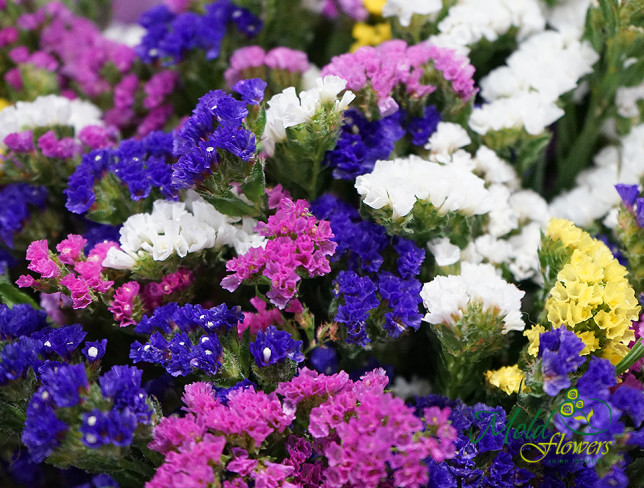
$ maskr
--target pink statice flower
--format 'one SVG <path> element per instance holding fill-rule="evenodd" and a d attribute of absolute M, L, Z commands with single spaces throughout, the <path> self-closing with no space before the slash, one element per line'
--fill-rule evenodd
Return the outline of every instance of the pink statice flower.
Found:
<path fill-rule="evenodd" d="M 240 322 L 237 327 L 240 338 L 246 329 L 250 326 L 250 332 L 253 337 L 260 331 L 264 331 L 271 325 L 278 325 L 283 323 L 283 318 L 281 312 L 274 308 L 267 311 L 267 303 L 256 296 L 250 299 L 250 303 L 256 308 L 257 313 L 245 312 L 243 322 Z"/>
<path fill-rule="evenodd" d="M 175 272 L 167 275 L 162 278 L 160 282 L 151 282 L 144 285 L 141 294 L 141 298 L 146 308 L 150 311 L 168 302 L 173 297 L 189 288 L 194 280 L 194 275 L 191 270 L 185 268 L 181 268 Z"/>
<path fill-rule="evenodd" d="M 310 277 L 321 276 L 330 272 L 329 256 L 333 255 L 337 244 L 330 240 L 333 236 L 329 222 L 324 220 L 318 221 L 309 211 L 305 200 L 294 201 L 289 198 L 284 198 L 279 201 L 276 213 L 268 218 L 268 222 L 259 222 L 256 227 L 256 232 L 268 239 L 265 247 L 251 248 L 247 253 L 227 261 L 227 270 L 234 273 L 222 279 L 221 287 L 233 292 L 244 280 L 251 284 L 263 282 L 267 277 L 270 282 L 270 289 L 265 295 L 282 311 L 295 299 L 299 282 L 303 276 Z"/>
<path fill-rule="evenodd" d="M 232 87 L 240 80 L 259 77 L 268 79 L 265 73 L 266 69 L 279 71 L 300 76 L 310 68 L 310 64 L 307 56 L 305 52 L 285 47 L 277 47 L 267 52 L 258 46 L 248 46 L 237 49 L 231 57 L 229 66 L 224 75 L 227 84 Z M 289 78 L 290 81 L 297 81 L 297 78 Z"/>
<path fill-rule="evenodd" d="M 138 323 L 134 317 L 140 305 L 139 291 L 140 287 L 139 283 L 135 281 L 131 281 L 124 284 L 115 291 L 113 299 L 108 309 L 113 315 L 114 319 L 119 323 L 120 327 L 124 327 Z"/>
<path fill-rule="evenodd" d="M 420 99 L 437 90 L 437 85 L 422 83 L 425 75 L 434 73 L 440 75 L 451 88 L 454 93 L 464 101 L 469 101 L 476 92 L 473 77 L 474 69 L 467 58 L 458 54 L 452 50 L 425 43 L 409 46 L 403 40 L 392 40 L 383 43 L 377 47 L 365 46 L 360 48 L 354 53 L 343 54 L 332 58 L 331 62 L 322 69 L 321 76 L 335 75 L 347 81 L 347 88 L 357 93 L 363 90 L 372 90 L 376 97 L 376 104 L 382 117 L 390 115 L 398 110 L 398 103 L 394 98 L 394 90 L 401 86 L 411 99 Z"/>

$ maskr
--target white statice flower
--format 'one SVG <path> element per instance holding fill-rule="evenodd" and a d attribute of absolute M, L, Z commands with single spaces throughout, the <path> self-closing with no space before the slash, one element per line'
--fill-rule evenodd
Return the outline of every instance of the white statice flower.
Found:
<path fill-rule="evenodd" d="M 545 22 L 538 0 L 487 0 L 483 9 L 480 0 L 457 0 L 456 4 L 450 8 L 447 15 L 438 25 L 439 34 L 431 37 L 430 42 L 443 47 L 450 47 L 462 52 L 483 39 L 493 42 L 513 28 L 517 30 L 517 38 L 521 40 L 526 38 L 532 34 L 544 30 Z"/>
<path fill-rule="evenodd" d="M 509 201 L 511 194 L 510 190 L 504 185 L 500 184 L 494 184 L 489 187 L 491 199 L 491 208 L 488 214 L 488 222 L 486 227 L 488 231 L 492 236 L 499 237 L 509 233 L 518 227 L 518 217 L 511 207 Z"/>
<path fill-rule="evenodd" d="M 486 146 L 482 145 L 478 149 L 473 160 L 475 165 L 475 171 L 480 174 L 487 183 L 502 183 L 512 189 L 520 187 L 520 181 L 514 167 L 506 161 L 502 159 L 492 150 Z"/>
<path fill-rule="evenodd" d="M 428 312 L 423 319 L 432 324 L 441 324 L 453 327 L 465 314 L 469 305 L 475 305 L 480 306 L 483 312 L 493 314 L 502 318 L 504 325 L 502 333 L 506 333 L 512 330 L 520 331 L 524 329 L 525 325 L 521 315 L 521 300 L 526 293 L 512 284 L 508 283 L 498 276 L 494 267 L 487 264 L 481 264 L 461 263 L 461 275 L 438 276 L 428 283 L 424 283 L 421 293 L 424 305 Z"/>
<path fill-rule="evenodd" d="M 476 238 L 462 251 L 461 255 L 462 261 L 474 264 L 487 263 L 497 266 L 509 263 L 512 258 L 512 246 L 506 240 L 497 238 L 489 234 L 485 234 Z"/>
<path fill-rule="evenodd" d="M 530 279 L 540 285 L 543 284 L 543 277 L 541 271 L 540 262 L 538 256 L 538 251 L 541 241 L 541 236 L 543 228 L 540 224 L 533 222 L 521 228 L 520 234 L 510 236 L 507 240 L 511 249 L 511 253 L 508 266 L 509 270 L 517 281 L 521 281 Z"/>
<path fill-rule="evenodd" d="M 393 383 L 389 389 L 392 394 L 403 399 L 408 400 L 429 395 L 431 392 L 431 385 L 427 379 L 420 378 L 414 374 L 408 382 L 403 376 L 396 376 Z"/>
<path fill-rule="evenodd" d="M 621 200 L 615 188 L 617 183 L 632 184 L 639 183 L 644 174 L 644 123 L 632 128 L 630 132 L 622 138 L 618 145 L 606 147 L 599 151 L 593 160 L 594 165 L 581 172 L 576 179 L 576 185 L 573 189 L 558 196 L 551 202 L 550 209 L 553 216 L 567 219 L 582 227 L 587 226 L 598 220 L 602 220 L 611 225 L 615 223 L 614 218 L 605 219 L 613 209 L 619 207 Z"/>
<path fill-rule="evenodd" d="M 481 80 L 481 96 L 488 101 L 510 97 L 522 92 L 536 91 L 547 100 L 554 100 L 563 94 L 576 88 L 579 80 L 583 76 L 590 73 L 599 56 L 587 41 L 580 41 L 555 31 L 545 31 L 534 35 L 522 42 L 506 61 L 506 65 L 494 70 Z"/>
<path fill-rule="evenodd" d="M 56 125 L 63 126 L 72 126 L 77 134 L 85 127 L 91 125 L 103 125 L 102 114 L 99 108 L 89 102 L 77 99 L 73 101 L 61 96 L 52 95 L 38 97 L 32 102 L 17 101 L 15 105 L 7 107 L 0 112 L 0 142 L 4 141 L 5 137 L 9 134 L 35 128 L 52 126 Z"/>
<path fill-rule="evenodd" d="M 584 30 L 587 12 L 592 0 L 567 0 L 558 2 L 553 6 L 544 9 L 546 19 L 548 24 L 558 31 L 569 35 L 578 39 L 582 37 Z"/>
<path fill-rule="evenodd" d="M 264 238 L 252 232 L 257 221 L 247 217 L 243 219 L 233 218 L 223 215 L 193 192 L 189 192 L 186 202 L 175 202 L 160 200 L 154 202 L 152 212 L 132 215 L 125 222 L 120 230 L 120 250 L 114 248 L 110 249 L 102 266 L 118 269 L 133 269 L 137 260 L 149 255 L 156 261 L 164 261 L 174 255 L 182 258 L 189 254 L 212 248 L 219 248 L 226 246 L 234 247 L 238 253 L 242 253 L 251 247 L 261 246 L 264 242 Z"/>
<path fill-rule="evenodd" d="M 147 31 L 141 26 L 137 24 L 127 24 L 116 22 L 109 25 L 102 33 L 103 37 L 109 40 L 123 44 L 124 44 L 130 47 L 134 47 L 140 44 Z"/>
<path fill-rule="evenodd" d="M 450 154 L 458 149 L 466 146 L 471 143 L 471 139 L 464 128 L 458 124 L 447 122 L 439 122 L 436 129 L 429 139 L 425 147 L 433 154 Z"/>
<path fill-rule="evenodd" d="M 346 88 L 346 81 L 339 77 L 332 75 L 315 79 L 315 87 L 302 91 L 298 97 L 294 87 L 289 87 L 272 97 L 268 102 L 268 108 L 266 112 L 266 123 L 262 139 L 265 150 L 269 155 L 273 155 L 275 144 L 286 139 L 286 128 L 293 127 L 311 121 L 315 114 L 326 105 L 333 103 L 332 112 L 339 113 L 344 111 L 355 97 L 352 91 L 345 91 L 341 99 L 337 101 L 337 95 Z"/>
<path fill-rule="evenodd" d="M 355 187 L 366 205 L 375 209 L 390 207 L 394 218 L 400 218 L 410 213 L 417 200 L 431 203 L 441 215 L 451 212 L 458 212 L 467 215 L 484 214 L 490 210 L 490 196 L 483 180 L 458 164 L 443 165 L 424 160 L 416 156 L 410 156 L 410 158 L 376 162 L 372 173 L 356 177 Z"/>
<path fill-rule="evenodd" d="M 490 131 L 499 131 L 505 129 L 524 129 L 529 135 L 539 135 L 550 125 L 564 115 L 564 111 L 552 100 L 546 100 L 535 92 L 523 92 L 509 98 L 500 98 L 473 110 L 469 120 L 469 127 L 479 134 L 483 135 Z"/>
<path fill-rule="evenodd" d="M 516 215 L 519 221 L 523 222 L 530 221 L 536 222 L 542 225 L 544 231 L 551 217 L 550 210 L 548 204 L 542 196 L 531 190 L 522 190 L 514 193 L 510 196 L 508 202 L 512 210 Z"/>
<path fill-rule="evenodd" d="M 442 238 L 438 238 L 428 242 L 427 246 L 434 258 L 438 266 L 448 266 L 454 264 L 460 260 L 460 250 L 458 246 L 452 244 L 447 236 Z"/>
<path fill-rule="evenodd" d="M 641 84 L 633 87 L 619 87 L 616 94 L 616 103 L 619 115 L 626 118 L 640 117 L 640 112 L 637 103 L 642 100 L 644 100 L 644 83 Z"/>
<path fill-rule="evenodd" d="M 388 0 L 382 9 L 382 17 L 397 17 L 400 23 L 404 27 L 409 27 L 413 14 L 426 15 L 437 13 L 442 9 L 443 5 L 441 0 Z"/>

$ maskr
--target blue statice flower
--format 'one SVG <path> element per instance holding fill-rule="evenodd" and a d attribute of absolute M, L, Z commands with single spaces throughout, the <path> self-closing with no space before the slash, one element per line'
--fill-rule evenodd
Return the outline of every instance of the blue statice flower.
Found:
<path fill-rule="evenodd" d="M 609 360 L 595 357 L 591 357 L 587 370 L 578 380 L 576 386 L 581 397 L 595 398 L 601 400 L 608 400 L 610 396 L 610 388 L 617 386 L 616 374 L 615 367 L 611 364 Z"/>
<path fill-rule="evenodd" d="M 21 231 L 25 222 L 31 217 L 31 211 L 44 209 L 48 197 L 47 190 L 44 186 L 34 186 L 24 183 L 14 183 L 6 186 L 0 190 L 0 238 L 8 247 L 13 248 L 15 234 Z"/>
<path fill-rule="evenodd" d="M 135 367 L 117 365 L 99 378 L 99 385 L 104 396 L 112 401 L 115 408 L 122 410 L 127 409 L 135 415 L 139 422 L 144 423 L 148 423 L 151 417 L 152 411 L 146 402 L 147 396 L 145 391 L 141 386 L 141 381 L 142 371 Z"/>
<path fill-rule="evenodd" d="M 542 359 L 542 370 L 544 382 L 544 390 L 548 395 L 553 396 L 557 395 L 563 389 L 570 387 L 571 383 L 568 374 L 575 371 L 585 362 L 585 358 L 581 357 L 580 353 L 585 347 L 582 340 L 564 326 L 545 332 L 540 335 L 539 352 L 538 356 Z"/>
<path fill-rule="evenodd" d="M 181 61 L 188 52 L 199 49 L 205 51 L 207 60 L 218 59 L 222 42 L 226 34 L 228 25 L 234 24 L 241 33 L 248 37 L 255 37 L 262 30 L 262 22 L 247 9 L 236 6 L 228 0 L 218 0 L 205 6 L 205 12 L 201 14 L 190 12 L 174 14 L 165 6 L 156 6 L 144 13 L 139 20 L 139 24 L 145 28 L 146 32 L 140 44 L 135 49 L 138 55 L 144 62 L 152 63 L 159 59 L 167 65 L 175 64 Z"/>
<path fill-rule="evenodd" d="M 243 380 L 228 388 L 215 387 L 215 399 L 219 401 L 225 405 L 228 403 L 228 395 L 232 392 L 238 390 L 245 390 L 252 387 L 256 389 L 257 385 L 251 381 L 245 378 Z"/>
<path fill-rule="evenodd" d="M 81 351 L 90 363 L 94 362 L 101 359 L 105 354 L 106 351 L 107 339 L 101 339 L 103 340 L 87 342 Z"/>
<path fill-rule="evenodd" d="M 325 155 L 324 164 L 333 170 L 333 177 L 339 179 L 354 180 L 357 176 L 369 173 L 373 170 L 376 160 L 387 159 L 393 150 L 395 142 L 404 136 L 405 132 L 401 124 L 401 117 L 405 116 L 402 110 L 380 120 L 372 121 L 367 120 L 357 109 L 347 109 L 344 114 L 344 121 L 336 147 Z"/>
<path fill-rule="evenodd" d="M 312 366 L 319 372 L 329 375 L 335 374 L 338 369 L 338 359 L 337 354 L 334 348 L 327 346 L 322 346 L 314 349 L 311 353 L 309 358 Z"/>
<path fill-rule="evenodd" d="M 5 346 L 0 353 L 0 386 L 3 386 L 20 378 L 24 378 L 29 369 L 36 369 L 40 363 L 39 354 L 41 343 L 35 339 L 28 337 L 20 337 L 15 341 L 10 343 Z"/>
<path fill-rule="evenodd" d="M 4 304 L 0 304 L 0 340 L 10 340 L 15 337 L 28 336 L 47 327 L 47 314 L 43 311 L 34 309 L 30 304 L 16 304 L 11 308 Z"/>
<path fill-rule="evenodd" d="M 413 118 L 405 125 L 408 132 L 412 137 L 412 144 L 419 146 L 422 146 L 426 144 L 429 138 L 435 131 L 441 119 L 440 113 L 434 105 L 431 105 L 424 107 L 424 112 L 422 117 L 417 117 Z"/>
<path fill-rule="evenodd" d="M 82 236 L 87 242 L 84 248 L 84 252 L 87 256 L 91 250 L 98 244 L 107 241 L 119 242 L 120 238 L 120 227 L 106 224 L 102 224 L 88 220 L 85 221 L 86 229 Z"/>
<path fill-rule="evenodd" d="M 175 303 L 156 308 L 151 317 L 145 315 L 135 328 L 135 332 L 152 334 L 148 343 L 143 344 L 137 340 L 131 345 L 130 358 L 135 362 L 147 362 L 161 365 L 173 376 L 186 376 L 196 368 L 212 375 L 216 374 L 221 364 L 219 360 L 223 349 L 216 334 L 227 333 L 244 319 L 239 307 L 228 308 L 225 303 L 207 310 L 199 305 L 188 304 L 180 307 Z M 196 332 L 201 334 L 196 343 L 193 343 L 189 335 Z M 161 333 L 168 335 L 174 333 L 172 337 L 166 340 Z"/>
<path fill-rule="evenodd" d="M 53 354 L 57 354 L 65 359 L 70 359 L 72 354 L 83 341 L 87 334 L 79 323 L 58 328 L 46 328 L 33 334 L 31 337 L 40 341 L 42 346 L 41 353 L 49 356 Z"/>
<path fill-rule="evenodd" d="M 65 364 L 60 365 L 56 363 L 46 362 L 39 370 L 40 379 L 58 407 L 72 407 L 80 403 L 80 392 L 87 389 L 89 385 L 84 365 L 80 364 L 71 365 Z"/>
<path fill-rule="evenodd" d="M 394 239 L 394 249 L 399 256 L 397 263 L 398 274 L 403 278 L 406 279 L 418 276 L 426 254 L 424 250 L 417 246 L 414 241 L 396 236 Z"/>
<path fill-rule="evenodd" d="M 83 414 L 82 423 L 80 429 L 83 444 L 91 448 L 97 448 L 103 445 L 112 444 L 121 447 L 129 446 L 132 442 L 133 436 L 138 424 L 136 416 L 127 409 L 123 411 L 114 408 L 106 413 L 98 409 L 94 409 L 87 413 Z"/>
<path fill-rule="evenodd" d="M 232 89 L 242 96 L 242 100 L 248 104 L 259 105 L 264 98 L 264 93 L 268 83 L 259 78 L 253 78 L 251 79 L 244 79 L 237 82 Z"/>
<path fill-rule="evenodd" d="M 637 198 L 636 203 L 636 211 L 635 218 L 636 216 L 636 221 L 639 227 L 644 227 L 644 198 Z"/>
<path fill-rule="evenodd" d="M 348 332 L 347 342 L 358 344 L 363 346 L 370 342 L 366 328 L 366 322 L 371 311 L 379 306 L 379 301 L 376 295 L 376 286 L 369 276 L 358 276 L 358 274 L 352 271 L 341 271 L 334 282 L 335 292 L 336 297 L 342 295 L 344 303 L 339 306 L 335 319 L 338 323 L 343 323 L 347 326 Z"/>
<path fill-rule="evenodd" d="M 347 269 L 357 271 L 377 272 L 385 260 L 382 253 L 387 246 L 390 240 L 383 227 L 372 222 L 362 219 L 357 210 L 347 203 L 332 195 L 328 194 L 319 198 L 311 205 L 311 209 L 317 218 L 329 221 L 334 235 L 332 239 L 337 245 L 332 261 L 337 261 L 343 258 L 347 259 Z"/>
<path fill-rule="evenodd" d="M 617 388 L 611 396 L 611 404 L 631 418 L 636 428 L 639 428 L 644 420 L 644 391 L 622 384 L 619 388 Z"/>
<path fill-rule="evenodd" d="M 53 399 L 47 388 L 43 386 L 38 389 L 32 397 L 27 408 L 25 426 L 22 435 L 22 441 L 29 450 L 32 460 L 37 463 L 42 462 L 60 443 L 65 434 L 68 429 L 68 425 L 64 422 L 57 418 L 54 408 L 55 406 Z"/>
<path fill-rule="evenodd" d="M 95 150 L 83 156 L 80 164 L 68 180 L 68 187 L 64 192 L 67 198 L 66 207 L 70 212 L 79 214 L 88 211 L 96 202 L 95 185 L 109 174 L 127 186 L 131 199 L 135 201 L 147 198 L 154 189 L 166 199 L 177 199 L 177 190 L 172 183 L 172 171 L 170 163 L 173 156 L 173 135 L 157 131 L 151 133 L 141 140 L 129 139 L 121 142 L 119 148 Z"/>
<path fill-rule="evenodd" d="M 420 326 L 423 315 L 419 311 L 419 306 L 422 302 L 420 295 L 422 284 L 417 280 L 413 278 L 405 280 L 387 272 L 384 272 L 379 275 L 378 286 L 378 290 L 383 300 L 387 300 L 389 308 L 392 310 L 384 315 L 386 320 L 383 326 L 391 337 L 397 337 L 409 327 L 417 331 Z"/>
<path fill-rule="evenodd" d="M 254 134 L 245 128 L 243 122 L 248 113 L 247 102 L 238 100 L 221 90 L 214 90 L 201 97 L 191 116 L 177 132 L 174 139 L 174 153 L 179 159 L 173 166 L 172 180 L 177 187 L 187 188 L 208 177 L 226 155 L 231 154 L 247 162 L 254 158 L 257 148 Z M 259 97 L 258 90 L 261 84 L 255 84 L 252 88 L 254 98 Z"/>
<path fill-rule="evenodd" d="M 615 187 L 624 205 L 629 208 L 633 207 L 640 192 L 639 189 L 639 185 L 635 184 L 616 184 Z"/>
<path fill-rule="evenodd" d="M 275 364 L 279 362 L 284 362 L 285 359 L 289 359 L 298 363 L 304 361 L 304 356 L 301 351 L 302 341 L 295 341 L 287 331 L 279 330 L 271 324 L 265 331 L 260 330 L 257 334 L 254 342 L 250 343 L 249 349 L 255 360 L 256 366 L 263 367 Z"/>

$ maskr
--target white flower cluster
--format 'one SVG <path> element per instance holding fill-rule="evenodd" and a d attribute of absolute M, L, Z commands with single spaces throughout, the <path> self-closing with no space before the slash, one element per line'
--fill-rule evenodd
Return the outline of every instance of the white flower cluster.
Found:
<path fill-rule="evenodd" d="M 420 294 L 424 305 L 428 312 L 423 319 L 432 324 L 441 324 L 452 327 L 465 316 L 469 305 L 479 305 L 483 312 L 493 314 L 502 318 L 504 323 L 503 334 L 513 330 L 520 331 L 524 329 L 525 325 L 521 315 L 521 300 L 526 292 L 520 290 L 513 284 L 508 283 L 497 275 L 494 267 L 486 264 L 479 264 L 461 263 L 461 275 L 439 276 L 435 277 L 431 282 L 424 284 Z"/>
<path fill-rule="evenodd" d="M 138 259 L 151 255 L 154 261 L 163 261 L 175 254 L 180 257 L 206 249 L 227 246 L 234 247 L 238 254 L 246 252 L 249 248 L 263 246 L 264 238 L 252 232 L 257 221 L 247 217 L 240 220 L 223 215 L 213 207 L 192 192 L 186 202 L 175 202 L 160 200 L 155 201 L 152 213 L 135 214 L 128 218 L 120 230 L 120 250 L 111 248 L 102 266 L 118 269 L 133 269 Z"/>
<path fill-rule="evenodd" d="M 505 265 L 517 280 L 534 279 L 541 279 L 537 250 L 540 242 L 540 232 L 546 228 L 550 215 L 547 203 L 540 195 L 528 190 L 521 190 L 520 181 L 513 167 L 486 146 L 480 146 L 474 156 L 459 148 L 467 146 L 471 141 L 465 130 L 457 124 L 441 122 L 425 147 L 430 150 L 430 161 L 459 166 L 480 176 L 484 181 L 490 196 L 488 218 L 484 228 L 485 234 L 478 236 L 462 251 L 446 238 L 433 240 L 428 244 L 428 248 L 439 266 L 447 266 L 460 261 L 475 263 L 487 262 L 496 266 Z"/>
<path fill-rule="evenodd" d="M 417 156 L 410 156 L 409 158 L 386 161 L 377 161 L 372 173 L 357 177 L 355 185 L 365 204 L 375 209 L 390 207 L 393 213 L 393 218 L 400 218 L 410 213 L 416 201 L 425 201 L 430 203 L 443 215 L 449 212 L 458 212 L 466 215 L 483 214 L 490 210 L 491 199 L 482 179 L 473 174 L 465 165 L 457 164 L 444 165 L 434 162 L 424 160 Z"/>
<path fill-rule="evenodd" d="M 411 19 L 414 14 L 427 15 L 437 13 L 442 9 L 443 5 L 441 0 L 387 0 L 382 9 L 382 17 L 397 17 L 400 23 L 403 27 L 407 27 L 411 24 Z"/>
<path fill-rule="evenodd" d="M 638 183 L 644 175 L 644 123 L 632 128 L 630 133 L 623 137 L 618 145 L 605 147 L 594 157 L 594 165 L 579 174 L 576 180 L 576 185 L 574 189 L 559 196 L 551 202 L 551 211 L 553 216 L 567 219 L 572 221 L 579 226 L 588 226 L 597 220 L 604 219 L 604 224 L 612 228 L 617 224 L 616 216 L 621 200 L 615 188 L 617 183 L 632 184 Z"/>
<path fill-rule="evenodd" d="M 637 103 L 644 100 L 644 83 L 640 84 L 640 85 L 632 87 L 619 87 L 616 94 L 616 103 L 619 115 L 625 118 L 632 118 L 640 116 L 640 111 Z"/>
<path fill-rule="evenodd" d="M 89 102 L 77 99 L 71 100 L 65 97 L 55 95 L 39 96 L 32 102 L 17 101 L 15 105 L 7 107 L 0 112 L 0 144 L 6 136 L 12 133 L 39 127 L 45 127 L 57 125 L 64 126 L 72 126 L 77 134 L 85 127 L 91 125 L 103 125 L 102 114 L 99 108 Z"/>
<path fill-rule="evenodd" d="M 114 22 L 107 27 L 102 33 L 103 37 L 109 40 L 132 47 L 134 47 L 140 44 L 147 31 L 141 26 L 137 24 L 127 24 L 116 22 Z"/>
<path fill-rule="evenodd" d="M 469 47 L 484 39 L 493 42 L 513 28 L 518 30 L 517 36 L 520 41 L 534 33 L 542 31 L 545 27 L 545 21 L 538 0 L 487 0 L 483 9 L 480 0 L 458 0 L 455 5 L 450 8 L 447 16 L 438 24 L 439 34 L 429 38 L 432 43 L 439 46 L 452 48 L 462 53 L 469 53 Z"/>
<path fill-rule="evenodd" d="M 584 29 L 587 11 L 591 3 L 591 0 L 565 0 L 545 9 L 545 16 L 548 24 L 560 32 L 573 36 L 578 39 L 582 36 Z"/>
<path fill-rule="evenodd" d="M 546 127 L 562 116 L 564 112 L 557 104 L 558 97 L 576 88 L 579 79 L 592 71 L 592 65 L 600 58 L 588 43 L 554 31 L 545 31 L 528 38 L 507 60 L 506 65 L 495 69 L 481 81 L 481 96 L 490 103 L 474 110 L 469 121 L 470 127 L 479 134 L 510 128 L 524 128 L 530 135 L 537 135 L 544 131 Z"/>
<path fill-rule="evenodd" d="M 274 152 L 275 143 L 286 140 L 286 128 L 293 127 L 303 123 L 310 122 L 315 114 L 325 105 L 333 103 L 333 112 L 338 113 L 343 112 L 355 97 L 354 93 L 348 90 L 343 95 L 341 99 L 337 99 L 338 94 L 346 88 L 346 81 L 339 77 L 332 75 L 316 79 L 316 87 L 301 92 L 298 98 L 294 87 L 287 88 L 280 93 L 273 96 L 268 102 L 269 107 L 266 112 L 266 124 L 262 139 L 265 151 L 271 156 Z"/>

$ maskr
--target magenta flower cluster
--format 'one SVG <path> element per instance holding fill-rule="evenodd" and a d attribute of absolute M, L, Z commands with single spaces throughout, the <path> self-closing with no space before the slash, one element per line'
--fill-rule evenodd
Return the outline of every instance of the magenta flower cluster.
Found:
<path fill-rule="evenodd" d="M 376 95 L 378 108 L 381 116 L 385 117 L 397 111 L 399 107 L 392 95 L 395 88 L 399 85 L 403 85 L 407 94 L 414 98 L 420 98 L 430 94 L 436 90 L 437 86 L 421 82 L 431 65 L 442 74 L 443 78 L 449 82 L 454 92 L 465 101 L 469 100 L 476 92 L 473 78 L 474 68 L 466 57 L 459 55 L 452 50 L 424 43 L 408 46 L 403 40 L 390 40 L 376 47 L 363 46 L 354 53 L 349 53 L 336 56 L 322 70 L 322 76 L 335 75 L 347 80 L 347 89 L 357 92 L 370 87 Z"/>
<path fill-rule="evenodd" d="M 256 247 L 241 255 L 228 261 L 226 265 L 227 270 L 234 273 L 222 279 L 221 286 L 232 292 L 243 282 L 250 284 L 268 283 L 271 289 L 266 295 L 274 305 L 283 310 L 289 305 L 298 307 L 299 302 L 296 298 L 298 284 L 302 277 L 313 277 L 325 275 L 330 272 L 328 257 L 333 255 L 337 244 L 330 239 L 334 236 L 328 221 L 318 220 L 310 213 L 305 200 L 294 201 L 289 198 L 284 198 L 279 203 L 276 213 L 268 218 L 268 223 L 258 222 L 255 231 L 267 238 L 266 247 Z"/>
<path fill-rule="evenodd" d="M 114 242 L 105 242 L 97 244 L 85 258 L 83 249 L 88 240 L 79 235 L 71 234 L 56 246 L 57 254 L 49 250 L 47 240 L 33 241 L 27 249 L 26 258 L 29 262 L 28 269 L 42 275 L 37 279 L 30 275 L 22 275 L 16 282 L 19 287 L 32 287 L 37 290 L 49 293 L 60 291 L 70 296 L 73 308 L 78 309 L 87 307 L 95 298 L 95 293 L 105 293 L 113 286 L 113 281 L 104 279 L 102 275 L 102 264 L 109 249 L 119 245 Z"/>
<path fill-rule="evenodd" d="M 218 479 L 225 488 L 268 487 L 295 488 L 309 486 L 341 487 L 362 484 L 366 486 L 395 486 L 418 487 L 428 483 L 428 468 L 424 461 L 428 456 L 439 462 L 454 455 L 456 431 L 447 421 L 451 410 L 433 407 L 425 410 L 425 418 L 419 418 L 401 400 L 384 391 L 388 379 L 382 369 L 368 373 L 356 382 L 351 381 L 345 372 L 328 376 L 303 368 L 298 376 L 280 384 L 275 392 L 268 394 L 251 387 L 231 389 L 225 403 L 216 396 L 211 385 L 201 382 L 188 385 L 183 396 L 185 417 L 164 417 L 154 431 L 154 440 L 148 447 L 165 454 L 165 462 L 146 486 L 150 488 L 177 486 L 206 487 Z M 280 456 L 266 450 L 272 445 L 268 438 L 285 440 L 286 452 Z"/>

